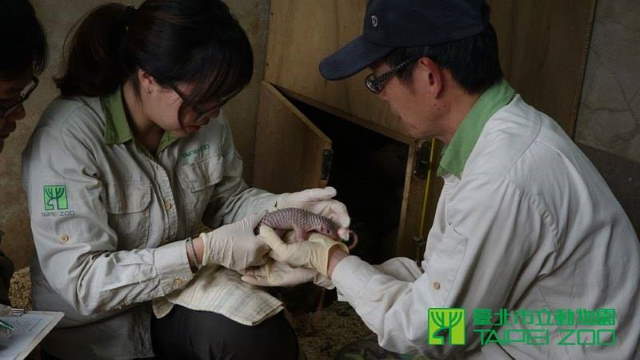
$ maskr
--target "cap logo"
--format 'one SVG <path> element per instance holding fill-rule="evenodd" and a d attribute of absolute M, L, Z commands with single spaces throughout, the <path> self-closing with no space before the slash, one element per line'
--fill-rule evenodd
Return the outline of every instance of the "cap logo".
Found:
<path fill-rule="evenodd" d="M 371 23 L 374 28 L 377 28 L 379 24 L 378 17 L 376 15 L 372 15 L 371 18 Z"/>

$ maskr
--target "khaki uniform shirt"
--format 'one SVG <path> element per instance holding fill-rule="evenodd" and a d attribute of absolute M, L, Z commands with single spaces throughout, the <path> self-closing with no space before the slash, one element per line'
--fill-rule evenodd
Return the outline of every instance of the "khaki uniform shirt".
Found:
<path fill-rule="evenodd" d="M 393 259 L 376 268 L 353 256 L 347 257 L 336 266 L 332 279 L 342 298 L 348 301 L 376 334 L 382 347 L 401 353 L 420 352 L 433 359 L 638 359 L 640 339 L 640 244 L 628 218 L 596 169 L 553 120 L 526 104 L 505 82 L 491 88 L 479 99 L 463 122 L 443 155 L 440 172 L 445 182 L 428 239 L 424 259 L 420 267 L 407 258 Z M 466 315 L 443 335 L 453 317 L 434 317 L 434 324 L 439 321 L 442 327 L 428 325 L 428 310 L 434 308 L 463 308 Z"/>
<path fill-rule="evenodd" d="M 27 193 L 32 230 L 37 254 L 32 270 L 34 309 L 63 311 L 66 316 L 47 339 L 45 347 L 52 355 L 67 359 L 129 359 L 153 356 L 150 334 L 150 300 L 165 296 L 184 287 L 193 277 L 187 258 L 184 240 L 197 233 L 203 224 L 212 228 L 240 220 L 249 214 L 273 208 L 277 196 L 248 186 L 242 179 L 242 161 L 234 146 L 228 122 L 221 115 L 196 133 L 181 139 L 165 134 L 156 153 L 152 154 L 135 141 L 125 115 L 121 91 L 104 98 L 57 99 L 49 106 L 35 130 L 23 155 L 23 184 Z M 233 312 L 233 302 L 225 302 L 228 312 Z"/>

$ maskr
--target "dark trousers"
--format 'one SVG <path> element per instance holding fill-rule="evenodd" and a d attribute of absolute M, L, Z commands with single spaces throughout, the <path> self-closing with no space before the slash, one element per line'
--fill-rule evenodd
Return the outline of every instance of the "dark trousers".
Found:
<path fill-rule="evenodd" d="M 298 346 L 297 337 L 282 312 L 255 326 L 246 326 L 215 313 L 192 310 L 176 305 L 168 315 L 161 319 L 152 318 L 151 325 L 151 333 L 156 359 L 161 360 L 276 360 L 298 360 Z M 42 360 L 61 360 L 42 351 Z"/>
<path fill-rule="evenodd" d="M 262 359 L 298 360 L 298 344 L 296 335 L 282 312 L 255 326 L 246 326 L 215 313 L 192 310 L 176 305 L 168 315 L 161 319 L 153 319 L 151 324 L 152 340 L 157 359 L 212 360 L 258 360 Z"/>

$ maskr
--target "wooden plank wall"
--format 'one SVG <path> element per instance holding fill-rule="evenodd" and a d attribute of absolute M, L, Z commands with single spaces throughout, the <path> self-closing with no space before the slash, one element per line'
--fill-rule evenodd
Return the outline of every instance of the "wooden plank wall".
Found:
<path fill-rule="evenodd" d="M 326 181 L 321 180 L 322 157 L 323 151 L 331 149 L 331 141 L 276 89 L 272 85 L 263 82 L 261 89 L 260 104 L 258 115 L 254 176 L 254 186 L 276 193 L 291 192 L 299 191 L 307 188 L 322 187 L 326 186 Z"/>
<path fill-rule="evenodd" d="M 318 66 L 322 59 L 360 34 L 361 32 L 366 0 L 272 0 L 267 56 L 265 71 L 265 79 L 289 91 L 318 101 L 338 110 L 354 115 L 363 123 L 371 122 L 401 134 L 402 130 L 387 106 L 365 88 L 364 83 L 366 71 L 348 80 L 331 82 L 324 80 L 319 73 Z"/>
<path fill-rule="evenodd" d="M 492 21 L 499 37 L 501 63 L 507 79 L 522 94 L 526 101 L 552 117 L 573 137 L 579 105 L 595 10 L 596 0 L 488 0 L 492 10 Z"/>

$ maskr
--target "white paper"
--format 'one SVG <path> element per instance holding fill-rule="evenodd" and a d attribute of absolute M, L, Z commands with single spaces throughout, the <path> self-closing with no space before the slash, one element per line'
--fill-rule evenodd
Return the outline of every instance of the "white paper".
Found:
<path fill-rule="evenodd" d="M 14 326 L 15 329 L 10 337 L 0 337 L 0 359 L 11 359 L 20 360 L 24 359 L 53 328 L 59 322 L 63 315 L 62 313 L 54 312 L 38 312 L 32 311 L 19 316 L 0 317 L 0 319 Z"/>

